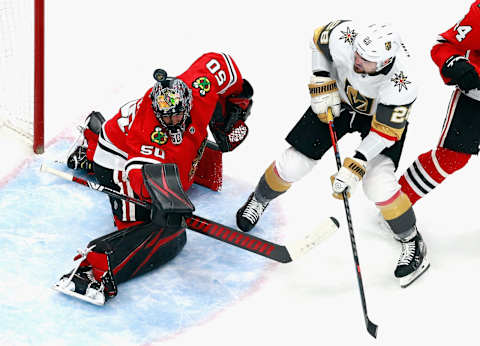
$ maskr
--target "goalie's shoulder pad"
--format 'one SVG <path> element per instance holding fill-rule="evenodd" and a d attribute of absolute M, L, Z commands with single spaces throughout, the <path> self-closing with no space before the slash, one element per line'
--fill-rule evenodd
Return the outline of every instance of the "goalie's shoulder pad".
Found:
<path fill-rule="evenodd" d="M 347 20 L 337 20 L 331 22 L 324 26 L 319 27 L 314 30 L 313 41 L 315 48 L 322 52 L 329 61 L 333 61 L 331 51 L 330 43 L 333 42 L 332 37 L 333 37 L 332 33 L 334 29 L 341 28 L 343 23 L 350 22 Z"/>

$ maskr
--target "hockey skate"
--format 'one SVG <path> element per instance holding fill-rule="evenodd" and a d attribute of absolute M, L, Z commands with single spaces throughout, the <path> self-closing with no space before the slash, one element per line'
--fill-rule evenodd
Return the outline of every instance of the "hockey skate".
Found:
<path fill-rule="evenodd" d="M 71 169 L 78 170 L 82 170 L 88 173 L 93 173 L 93 162 L 89 161 L 86 154 L 87 146 L 79 145 L 68 157 L 67 162 L 67 166 Z"/>
<path fill-rule="evenodd" d="M 236 217 L 238 226 L 242 231 L 247 232 L 249 231 L 256 225 L 268 204 L 269 203 L 262 203 L 256 199 L 254 193 L 251 193 L 247 201 L 237 212 Z"/>
<path fill-rule="evenodd" d="M 427 251 L 426 246 L 419 232 L 417 230 L 412 238 L 400 241 L 402 245 L 402 251 L 396 268 L 394 274 L 400 281 L 400 286 L 403 288 L 407 287 L 425 272 L 429 268 L 430 264 L 427 257 Z"/>
<path fill-rule="evenodd" d="M 92 250 L 93 247 L 83 251 L 79 249 L 79 255 L 74 259 L 78 260 L 78 264 L 74 270 L 67 274 L 63 275 L 59 281 L 53 286 L 53 289 L 64 294 L 77 298 L 96 305 L 104 305 L 106 298 L 104 291 L 104 286 L 102 282 L 98 282 L 94 277 L 91 266 L 81 266 L 82 261 L 86 258 L 87 254 Z"/>
<path fill-rule="evenodd" d="M 104 285 L 94 279 L 91 267 L 82 267 L 77 270 L 63 276 L 53 287 L 53 289 L 64 294 L 80 299 L 99 306 L 104 305 L 106 298 L 104 291 Z"/>
<path fill-rule="evenodd" d="M 100 112 L 92 112 L 87 117 L 83 125 L 79 125 L 77 128 L 80 133 L 79 135 L 70 148 L 67 154 L 67 166 L 72 169 L 77 170 L 82 170 L 89 174 L 93 174 L 93 162 L 88 159 L 89 141 L 97 142 L 99 133 L 101 132 L 102 124 L 106 121 Z M 92 146 L 95 147 L 96 143 Z"/>

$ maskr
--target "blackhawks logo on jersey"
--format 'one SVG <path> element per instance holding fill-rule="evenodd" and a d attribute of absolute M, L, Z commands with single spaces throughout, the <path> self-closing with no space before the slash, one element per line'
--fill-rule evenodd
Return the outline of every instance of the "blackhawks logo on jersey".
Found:
<path fill-rule="evenodd" d="M 205 96 L 211 89 L 211 84 L 207 77 L 198 77 L 192 84 L 192 86 L 197 89 L 199 89 L 199 92 L 201 96 Z"/>
<path fill-rule="evenodd" d="M 151 134 L 151 141 L 154 143 L 161 145 L 165 144 L 168 141 L 168 137 L 166 133 L 162 132 L 162 128 L 160 127 L 156 127 L 154 131 Z"/>
<path fill-rule="evenodd" d="M 394 81 L 394 86 L 397 87 L 398 87 L 398 91 L 401 92 L 404 87 L 406 91 L 407 89 L 408 91 L 407 84 L 411 84 L 411 82 L 407 80 L 407 76 L 405 75 L 404 75 L 403 71 L 400 71 L 400 73 L 395 73 L 394 77 L 390 79 L 393 83 Z"/>
<path fill-rule="evenodd" d="M 341 32 L 343 36 L 340 37 L 340 40 L 344 39 L 344 43 L 348 43 L 353 46 L 353 42 L 355 38 L 358 34 L 356 33 L 354 29 L 352 31 L 348 26 L 346 30 L 347 31 L 341 31 Z"/>

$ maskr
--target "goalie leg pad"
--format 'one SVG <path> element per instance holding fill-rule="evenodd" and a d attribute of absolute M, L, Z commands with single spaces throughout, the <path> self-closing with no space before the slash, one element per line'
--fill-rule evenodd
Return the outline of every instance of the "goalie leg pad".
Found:
<path fill-rule="evenodd" d="M 105 285 L 106 293 L 110 296 L 116 295 L 117 291 L 117 285 L 130 279 L 150 271 L 169 261 L 178 255 L 183 248 L 186 242 L 186 233 L 184 228 L 158 228 L 158 226 L 152 223 L 148 223 L 128 228 L 121 231 L 117 231 L 104 236 L 92 241 L 88 245 L 89 248 L 95 246 L 93 250 L 88 253 L 87 257 L 82 266 L 91 266 L 95 279 Z"/>

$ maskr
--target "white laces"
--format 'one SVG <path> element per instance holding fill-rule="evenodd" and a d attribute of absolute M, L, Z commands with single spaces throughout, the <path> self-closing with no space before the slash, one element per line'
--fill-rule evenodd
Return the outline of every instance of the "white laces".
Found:
<path fill-rule="evenodd" d="M 398 261 L 398 265 L 409 265 L 413 258 L 415 254 L 415 239 L 411 241 L 406 243 L 402 243 L 402 252 L 400 257 Z"/>
<path fill-rule="evenodd" d="M 261 215 L 262 215 L 266 205 L 265 206 L 260 202 L 256 200 L 254 196 L 252 198 L 247 205 L 244 211 L 242 216 L 249 220 L 252 224 L 255 224 Z"/>

